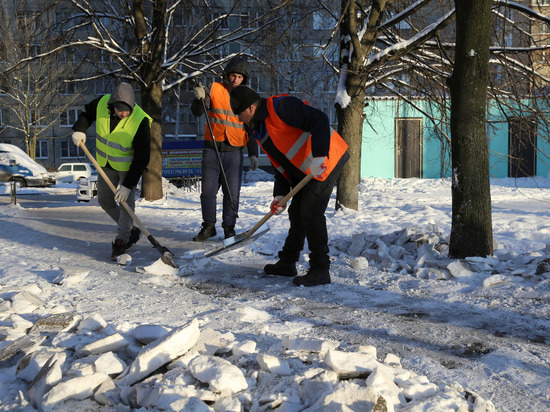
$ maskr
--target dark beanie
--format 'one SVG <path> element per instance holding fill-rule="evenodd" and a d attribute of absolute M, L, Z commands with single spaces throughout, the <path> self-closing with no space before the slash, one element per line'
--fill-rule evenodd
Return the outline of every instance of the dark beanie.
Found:
<path fill-rule="evenodd" d="M 114 104 L 113 102 L 113 107 L 120 111 L 132 111 L 132 107 L 131 106 L 124 102 L 115 102 Z"/>
<path fill-rule="evenodd" d="M 231 91 L 230 96 L 230 103 L 234 114 L 237 115 L 239 114 L 249 107 L 255 102 L 260 99 L 260 95 L 252 89 L 246 86 L 240 85 Z"/>

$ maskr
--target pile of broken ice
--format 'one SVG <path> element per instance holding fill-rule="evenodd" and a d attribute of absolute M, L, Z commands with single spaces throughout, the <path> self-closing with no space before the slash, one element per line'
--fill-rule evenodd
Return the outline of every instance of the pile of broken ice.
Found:
<path fill-rule="evenodd" d="M 376 267 L 382 270 L 415 276 L 422 279 L 446 280 L 476 276 L 483 276 L 483 286 L 488 287 L 503 283 L 510 276 L 527 278 L 540 277 L 540 279 L 550 279 L 550 251 L 548 245 L 539 251 L 525 252 L 503 248 L 494 240 L 494 256 L 478 257 L 470 257 L 463 259 L 448 259 L 449 241 L 442 234 L 438 227 L 434 225 L 428 225 L 427 228 L 411 227 L 381 236 L 376 234 L 358 233 L 349 238 L 338 239 L 332 242 L 335 248 L 348 254 L 352 259 L 352 266 L 358 270 L 364 270 L 370 266 Z"/>
<path fill-rule="evenodd" d="M 74 313 L 45 314 L 32 323 L 21 315 L 38 312 L 45 307 L 37 286 L 33 290 L 3 291 L 4 299 L 0 299 L 0 314 L 3 320 L 0 330 L 0 372 L 2 384 L 21 389 L 13 390 L 13 401 L 6 407 L 19 410 L 33 407 L 43 411 L 66 410 L 101 410 L 126 411 L 138 409 L 197 411 L 425 411 L 429 410 L 494 411 L 492 403 L 455 383 L 436 385 L 423 376 L 402 368 L 399 358 L 391 354 L 378 361 L 375 347 L 365 346 L 353 351 L 340 350 L 338 342 L 304 338 L 274 338 L 267 349 L 261 351 L 254 340 L 239 340 L 232 334 L 201 327 L 197 318 L 172 329 L 158 325 L 142 325 L 122 330 L 109 325 L 97 314 L 86 318 Z"/>

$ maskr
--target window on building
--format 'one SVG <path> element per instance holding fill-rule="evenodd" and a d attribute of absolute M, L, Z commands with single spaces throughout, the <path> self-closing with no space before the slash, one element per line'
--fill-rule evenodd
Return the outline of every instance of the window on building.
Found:
<path fill-rule="evenodd" d="M 189 15 L 185 13 L 186 12 L 182 9 L 176 9 L 172 15 L 172 25 L 175 27 L 188 27 L 189 25 Z"/>
<path fill-rule="evenodd" d="M 48 159 L 48 141 L 46 140 L 37 140 L 36 142 L 35 157 L 37 159 Z"/>
<path fill-rule="evenodd" d="M 58 54 L 58 58 L 59 62 L 64 63 L 72 63 L 76 62 L 76 58 L 74 53 L 73 50 L 70 50 L 66 49 L 68 50 L 63 50 Z"/>
<path fill-rule="evenodd" d="M 313 13 L 313 30 L 329 30 L 333 28 L 336 22 L 331 15 L 327 12 L 318 11 Z"/>
<path fill-rule="evenodd" d="M 36 56 L 40 54 L 41 52 L 41 44 L 32 44 L 29 50 L 30 56 Z"/>
<path fill-rule="evenodd" d="M 3 128 L 5 126 L 4 121 L 4 109 L 0 109 L 0 128 Z"/>
<path fill-rule="evenodd" d="M 36 31 L 40 26 L 39 22 L 39 18 L 38 14 L 31 12 L 22 12 L 18 14 L 18 21 L 19 29 L 23 32 Z"/>
<path fill-rule="evenodd" d="M 73 158 L 83 157 L 84 155 L 83 151 L 78 147 L 74 145 L 71 139 L 65 139 L 60 141 L 60 158 L 64 159 Z"/>
<path fill-rule="evenodd" d="M 253 89 L 259 92 L 263 91 L 262 90 L 261 84 L 261 80 L 260 75 L 253 72 L 250 76 L 248 80 L 248 85 Z"/>
<path fill-rule="evenodd" d="M 93 51 L 96 55 L 96 60 L 101 63 L 109 63 L 112 61 L 111 56 L 108 52 L 104 50 L 97 49 Z"/>
<path fill-rule="evenodd" d="M 213 58 L 216 60 L 220 59 L 230 54 L 229 46 L 228 44 L 224 44 L 217 48 L 212 54 Z M 205 53 L 205 57 L 207 58 L 208 57 Z"/>
<path fill-rule="evenodd" d="M 77 20 L 74 17 L 74 13 L 66 10 L 56 10 L 54 15 L 54 19 L 57 26 L 57 32 L 61 33 L 73 27 L 77 24 Z"/>
<path fill-rule="evenodd" d="M 35 127 L 40 126 L 42 125 L 42 121 L 40 113 L 40 110 L 31 109 L 30 112 L 30 126 Z"/>
<path fill-rule="evenodd" d="M 240 20 L 240 26 L 248 30 L 251 30 L 256 29 L 259 27 L 258 20 L 258 12 L 256 11 L 245 11 L 240 13 L 239 12 Z"/>
<path fill-rule="evenodd" d="M 59 126 L 62 127 L 72 127 L 72 126 L 76 121 L 78 117 L 78 112 L 80 111 L 76 108 L 68 108 L 60 114 L 59 121 Z"/>
<path fill-rule="evenodd" d="M 216 23 L 219 24 L 219 29 L 224 30 L 228 30 L 229 28 L 229 23 L 228 19 L 226 15 L 218 12 L 214 12 L 213 14 L 212 12 L 212 20 L 219 19 Z"/>
<path fill-rule="evenodd" d="M 180 107 L 179 117 L 180 119 L 180 124 L 196 124 L 198 118 L 192 113 L 191 108 L 191 104 L 181 104 Z"/>
<path fill-rule="evenodd" d="M 72 95 L 77 94 L 77 86 L 76 82 L 61 82 L 58 86 L 58 90 L 59 94 L 64 95 Z"/>
<path fill-rule="evenodd" d="M 110 78 L 99 78 L 95 80 L 94 85 L 94 91 L 96 95 L 102 95 L 107 94 L 112 92 L 114 88 L 114 80 Z"/>

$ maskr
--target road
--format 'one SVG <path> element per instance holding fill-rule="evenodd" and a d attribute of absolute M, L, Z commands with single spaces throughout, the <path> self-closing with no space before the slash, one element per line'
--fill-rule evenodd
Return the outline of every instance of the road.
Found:
<path fill-rule="evenodd" d="M 378 349 L 380 359 L 390 352 L 402 358 L 404 366 L 425 374 L 432 380 L 472 382 L 472 388 L 483 395 L 492 394 L 498 411 L 547 411 L 550 401 L 537 383 L 549 379 L 550 348 L 545 342 L 548 335 L 547 320 L 530 315 L 530 308 L 541 302 L 523 298 L 517 310 L 492 304 L 489 296 L 482 297 L 487 303 L 483 305 L 473 305 L 461 294 L 439 294 L 418 287 L 416 279 L 402 280 L 389 274 L 380 287 L 359 287 L 351 282 L 339 282 L 338 287 L 328 288 L 321 294 L 313 290 L 293 287 L 286 279 L 262 276 L 259 270 L 261 257 L 254 256 L 254 265 L 249 266 L 242 261 L 226 259 L 223 264 L 180 261 L 182 277 L 174 283 L 160 288 L 151 287 L 151 279 L 136 274 L 136 266 L 154 263 L 160 256 L 143 238 L 132 252 L 133 264 L 129 267 L 116 266 L 110 261 L 111 243 L 114 239 L 115 225 L 95 203 L 77 203 L 74 191 L 21 195 L 17 202 L 26 212 L 0 219 L 0 239 L 8 239 L 16 233 L 25 233 L 25 238 L 4 253 L 10 253 L 26 264 L 33 258 L 33 252 L 47 260 L 41 264 L 49 270 L 57 266 L 74 265 L 93 268 L 93 274 L 87 279 L 86 290 L 74 298 L 78 309 L 84 313 L 93 313 L 99 306 L 105 314 L 123 314 L 122 318 L 162 324 L 193 316 L 206 316 L 214 323 L 219 322 L 221 330 L 227 329 L 225 318 L 238 313 L 242 306 L 256 308 L 266 312 L 283 327 L 290 328 L 294 325 L 311 325 L 310 333 L 352 345 L 372 345 Z M 143 213 L 143 223 L 160 243 L 168 246 L 177 258 L 200 246 L 191 241 L 193 233 L 149 220 L 148 213 Z M 517 361 L 517 374 L 509 374 L 517 354 L 530 356 L 530 364 Z M 233 323 L 234 331 L 248 331 L 246 325 Z M 3 195 L 0 199 L 0 207 L 10 202 L 9 196 Z M 120 298 L 113 299 L 113 290 L 119 291 Z M 44 249 L 52 249 L 52 253 L 44 256 Z M 143 311 L 143 302 L 147 302 L 147 311 Z M 167 311 L 167 301 L 172 303 Z"/>
<path fill-rule="evenodd" d="M 75 240 L 72 251 L 85 254 L 91 258 L 101 261 L 110 262 L 111 244 L 114 240 L 116 232 L 115 224 L 102 209 L 97 206 L 97 198 L 88 203 L 76 201 L 75 188 L 68 187 L 63 189 L 55 188 L 51 193 L 43 190 L 39 192 L 29 188 L 22 189 L 17 193 L 16 204 L 22 208 L 34 210 L 32 222 L 26 224 L 25 219 L 17 219 L 17 225 L 32 227 L 36 232 L 37 222 L 41 233 L 37 236 L 47 235 L 54 236 L 71 237 Z M 191 234 L 184 234 L 162 228 L 155 228 L 146 216 L 138 216 L 142 223 L 160 244 L 164 246 L 168 243 L 175 256 L 182 255 L 190 250 L 197 249 L 197 244 L 191 241 Z M 134 265 L 149 265 L 162 255 L 155 249 L 146 247 L 149 242 L 143 235 L 139 244 L 138 261 L 134 261 Z M 0 194 L 0 206 L 12 204 L 10 194 Z M 76 250 L 84 242 L 94 246 L 80 250 Z M 13 220 L 2 222 L 2 225 L 10 224 Z"/>

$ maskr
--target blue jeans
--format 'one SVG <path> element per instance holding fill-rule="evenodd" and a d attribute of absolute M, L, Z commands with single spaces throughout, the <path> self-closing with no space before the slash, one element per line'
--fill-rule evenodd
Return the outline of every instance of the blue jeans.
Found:
<path fill-rule="evenodd" d="M 203 153 L 202 162 L 201 203 L 203 222 L 209 225 L 214 225 L 216 221 L 216 199 L 217 193 L 220 187 L 222 188 L 223 198 L 222 221 L 222 226 L 227 227 L 234 226 L 236 222 L 239 200 L 240 190 L 242 182 L 243 162 L 243 149 L 226 152 L 219 151 L 219 153 L 229 188 L 229 192 L 224 180 L 221 168 L 214 148 L 204 148 Z"/>

